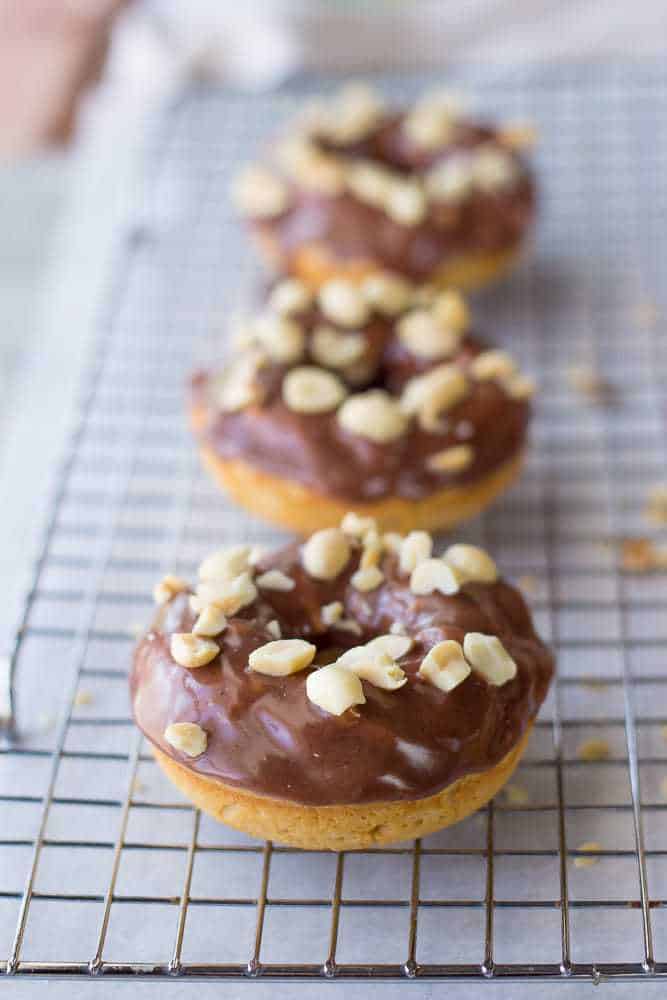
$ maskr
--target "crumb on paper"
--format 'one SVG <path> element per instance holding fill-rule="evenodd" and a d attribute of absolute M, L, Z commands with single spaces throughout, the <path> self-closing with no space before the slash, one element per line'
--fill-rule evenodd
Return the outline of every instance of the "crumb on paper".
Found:
<path fill-rule="evenodd" d="M 660 728 L 661 735 L 663 740 L 667 743 L 667 724 L 663 724 Z"/>
<path fill-rule="evenodd" d="M 590 867 L 598 863 L 599 859 L 595 854 L 602 850 L 602 845 L 598 842 L 591 841 L 579 844 L 576 850 L 585 855 L 589 854 L 592 856 L 583 856 L 579 855 L 574 858 L 574 866 L 577 868 L 585 868 Z"/>
<path fill-rule="evenodd" d="M 571 388 L 589 402 L 597 404 L 608 404 L 613 401 L 616 393 L 615 387 L 592 366 L 578 365 L 567 369 L 567 379 Z"/>
<path fill-rule="evenodd" d="M 593 679 L 589 679 L 582 684 L 585 689 L 593 691 L 598 691 L 607 689 L 609 686 L 609 682 L 602 680 Z"/>
<path fill-rule="evenodd" d="M 633 311 L 633 317 L 635 322 L 640 326 L 644 328 L 651 328 L 657 323 L 659 316 L 659 310 L 657 304 L 649 300 L 638 302 Z"/>
<path fill-rule="evenodd" d="M 132 783 L 131 792 L 131 797 L 133 798 L 142 794 L 147 790 L 146 784 L 142 782 L 139 778 L 135 778 Z"/>
<path fill-rule="evenodd" d="M 644 515 L 650 522 L 662 526 L 667 526 L 667 484 L 661 483 L 654 486 L 649 490 L 644 511 Z"/>
<path fill-rule="evenodd" d="M 79 689 L 76 693 L 74 699 L 74 705 L 77 707 L 82 707 L 91 705 L 94 700 L 94 696 L 92 692 L 86 689 Z"/>
<path fill-rule="evenodd" d="M 517 582 L 520 589 L 523 593 L 529 596 L 533 595 L 537 592 L 539 584 L 538 578 L 534 575 L 528 574 L 524 574 L 518 578 Z"/>
<path fill-rule="evenodd" d="M 505 786 L 504 791 L 504 797 L 509 805 L 518 806 L 528 804 L 530 796 L 526 788 L 518 784 L 510 783 Z"/>
<path fill-rule="evenodd" d="M 663 799 L 667 800 L 667 777 L 663 777 L 660 782 L 660 794 Z"/>
<path fill-rule="evenodd" d="M 667 549 L 663 546 L 659 546 L 649 538 L 638 537 L 622 539 L 620 543 L 620 557 L 621 567 L 624 571 L 632 573 L 644 573 L 667 568 Z"/>
<path fill-rule="evenodd" d="M 583 742 L 577 747 L 577 754 L 578 758 L 584 761 L 598 761 L 608 759 L 610 755 L 610 745 L 605 739 L 594 738 Z"/>

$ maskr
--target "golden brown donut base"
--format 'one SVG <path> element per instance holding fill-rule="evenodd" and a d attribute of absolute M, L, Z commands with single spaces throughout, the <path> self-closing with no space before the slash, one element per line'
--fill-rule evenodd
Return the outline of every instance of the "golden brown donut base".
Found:
<path fill-rule="evenodd" d="M 377 261 L 358 258 L 343 260 L 336 258 L 325 244 L 318 243 L 306 244 L 293 254 L 287 262 L 273 235 L 263 232 L 254 235 L 261 254 L 271 269 L 279 272 L 286 271 L 305 282 L 312 288 L 318 288 L 325 282 L 334 278 L 345 278 L 359 282 L 371 274 L 385 270 Z M 516 248 L 494 252 L 470 252 L 449 258 L 427 279 L 428 283 L 440 287 L 453 287 L 467 292 L 492 283 L 503 277 L 516 266 L 521 256 L 521 250 Z"/>
<path fill-rule="evenodd" d="M 496 794 L 513 773 L 525 749 L 532 726 L 532 721 L 519 742 L 500 762 L 484 772 L 466 775 L 436 794 L 427 798 L 395 802 L 321 806 L 302 805 L 255 794 L 229 786 L 218 780 L 205 777 L 176 762 L 156 748 L 152 748 L 158 763 L 169 779 L 199 808 L 219 821 L 252 836 L 307 850 L 359 850 L 425 836 L 460 821 L 480 808 Z"/>
<path fill-rule="evenodd" d="M 203 444 L 199 450 L 204 464 L 223 488 L 239 504 L 257 516 L 299 534 L 307 535 L 326 527 L 338 526 L 346 513 L 350 510 L 376 519 L 381 530 L 406 533 L 418 529 L 433 532 L 445 530 L 476 515 L 513 484 L 520 473 L 523 461 L 522 451 L 478 481 L 460 486 L 449 486 L 422 498 L 414 500 L 393 496 L 372 502 L 350 501 L 322 495 L 295 481 L 270 475 L 239 459 L 222 459 L 210 448 Z"/>

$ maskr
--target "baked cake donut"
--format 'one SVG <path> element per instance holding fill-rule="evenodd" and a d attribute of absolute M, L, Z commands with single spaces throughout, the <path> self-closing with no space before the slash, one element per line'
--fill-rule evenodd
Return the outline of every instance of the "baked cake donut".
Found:
<path fill-rule="evenodd" d="M 346 279 L 331 279 L 315 294 L 297 279 L 287 279 L 275 286 L 261 315 L 243 325 L 241 342 L 229 365 L 220 372 L 200 372 L 194 376 L 191 415 L 205 462 L 225 489 L 242 505 L 258 515 L 302 534 L 337 524 L 350 506 L 377 519 L 383 530 L 444 529 L 478 513 L 513 482 L 521 467 L 533 386 L 505 352 L 489 349 L 470 332 L 467 306 L 457 291 L 414 290 L 404 279 L 378 273 L 357 286 Z"/>
<path fill-rule="evenodd" d="M 231 188 L 235 208 L 246 220 L 264 259 L 274 271 L 299 277 L 315 287 L 331 277 L 361 278 L 378 270 L 388 270 L 418 282 L 468 288 L 482 285 L 504 273 L 516 260 L 533 222 L 535 200 L 534 181 L 522 154 L 533 138 L 527 127 L 483 125 L 466 117 L 449 94 L 429 93 L 405 111 L 386 109 L 379 95 L 364 85 L 349 85 L 333 98 L 312 104 L 288 133 L 269 148 L 265 163 L 245 167 Z"/>
<path fill-rule="evenodd" d="M 194 804 L 224 823 L 258 837 L 309 849 L 360 849 L 421 836 L 458 821 L 487 802 L 507 780 L 519 760 L 554 670 L 551 654 L 537 636 L 520 592 L 501 579 L 490 555 L 471 545 L 455 544 L 435 558 L 431 536 L 423 532 L 381 535 L 369 519 L 348 513 L 340 528 L 326 529 L 267 556 L 243 545 L 214 553 L 199 566 L 199 583 L 192 591 L 182 579 L 165 576 L 154 592 L 160 606 L 152 628 L 138 643 L 130 679 L 134 716 L 165 773 Z"/>

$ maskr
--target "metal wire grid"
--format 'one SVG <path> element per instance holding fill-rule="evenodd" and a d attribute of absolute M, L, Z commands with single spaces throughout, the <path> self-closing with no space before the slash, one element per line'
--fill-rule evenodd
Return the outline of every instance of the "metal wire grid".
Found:
<path fill-rule="evenodd" d="M 145 215 L 124 244 L 99 327 L 96 352 L 77 430 L 61 476 L 15 649 L 18 727 L 0 746 L 0 951 L 3 971 L 13 975 L 233 977 L 528 978 L 557 980 L 666 977 L 667 805 L 660 796 L 660 777 L 667 772 L 665 684 L 667 576 L 629 577 L 618 572 L 614 537 L 647 533 L 641 513 L 646 487 L 665 476 L 665 348 L 649 305 L 665 306 L 659 264 L 667 197 L 661 179 L 667 152 L 661 129 L 667 81 L 662 72 L 579 74 L 468 81 L 489 106 L 537 120 L 544 134 L 540 162 L 546 195 L 538 255 L 511 284 L 480 302 L 479 314 L 540 378 L 542 389 L 532 457 L 519 490 L 463 533 L 488 545 L 511 576 L 529 578 L 537 624 L 556 648 L 561 670 L 516 781 L 528 800 L 520 804 L 504 796 L 458 827 L 414 843 L 358 854 L 305 854 L 236 835 L 193 810 L 165 783 L 129 719 L 125 682 L 134 625 L 148 618 L 150 583 L 167 567 L 188 574 L 211 545 L 245 536 L 270 541 L 274 535 L 227 506 L 199 471 L 182 418 L 182 381 L 195 353 L 206 353 L 239 281 L 238 238 L 222 207 L 230 169 L 251 150 L 289 100 L 233 101 L 205 93 L 190 95 L 169 115 L 158 150 L 159 168 L 149 176 Z M 585 404 L 566 387 L 565 370 L 574 363 L 593 363 L 619 387 L 618 405 L 607 410 Z M 608 738 L 613 754 L 604 761 L 582 761 L 576 747 L 591 736 Z M 593 840 L 602 845 L 592 867 L 576 867 L 580 843 Z"/>

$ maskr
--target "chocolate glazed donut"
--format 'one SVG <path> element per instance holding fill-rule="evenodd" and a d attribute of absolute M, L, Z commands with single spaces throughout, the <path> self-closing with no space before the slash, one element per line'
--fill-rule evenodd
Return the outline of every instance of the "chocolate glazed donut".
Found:
<path fill-rule="evenodd" d="M 252 511 L 302 534 L 338 523 L 351 504 L 389 530 L 443 529 L 477 513 L 514 480 L 521 466 L 533 387 L 505 352 L 489 349 L 470 331 L 468 311 L 459 293 L 416 289 L 392 275 L 375 275 L 358 286 L 340 278 L 324 284 L 316 297 L 296 278 L 276 285 L 262 313 L 242 326 L 243 342 L 225 370 L 198 373 L 193 380 L 191 418 L 200 441 L 202 457 L 228 492 Z"/>
<path fill-rule="evenodd" d="M 295 275 L 315 286 L 336 275 L 357 279 L 377 270 L 389 270 L 415 281 L 470 288 L 496 278 L 515 261 L 534 218 L 535 194 L 533 178 L 521 154 L 533 138 L 526 127 L 497 128 L 468 120 L 448 95 L 428 94 L 405 112 L 386 110 L 377 94 L 367 88 L 351 85 L 329 100 L 311 107 L 285 138 L 271 146 L 266 166 L 248 167 L 239 177 L 232 192 L 237 210 L 247 219 L 266 260 L 278 271 Z"/>
<path fill-rule="evenodd" d="M 319 532 L 308 541 L 259 558 L 246 546 L 216 553 L 200 566 L 200 582 L 193 594 L 182 580 L 167 576 L 155 591 L 161 605 L 154 625 L 137 647 L 131 679 L 135 720 L 153 745 L 159 763 L 185 794 L 220 820 L 256 835 L 308 848 L 353 849 L 424 834 L 462 818 L 496 793 L 517 763 L 553 672 L 552 657 L 535 633 L 520 593 L 498 577 L 495 564 L 483 550 L 455 544 L 440 558 L 432 557 L 432 541 L 426 533 L 380 536 L 370 522 L 348 514 L 341 528 Z"/>

